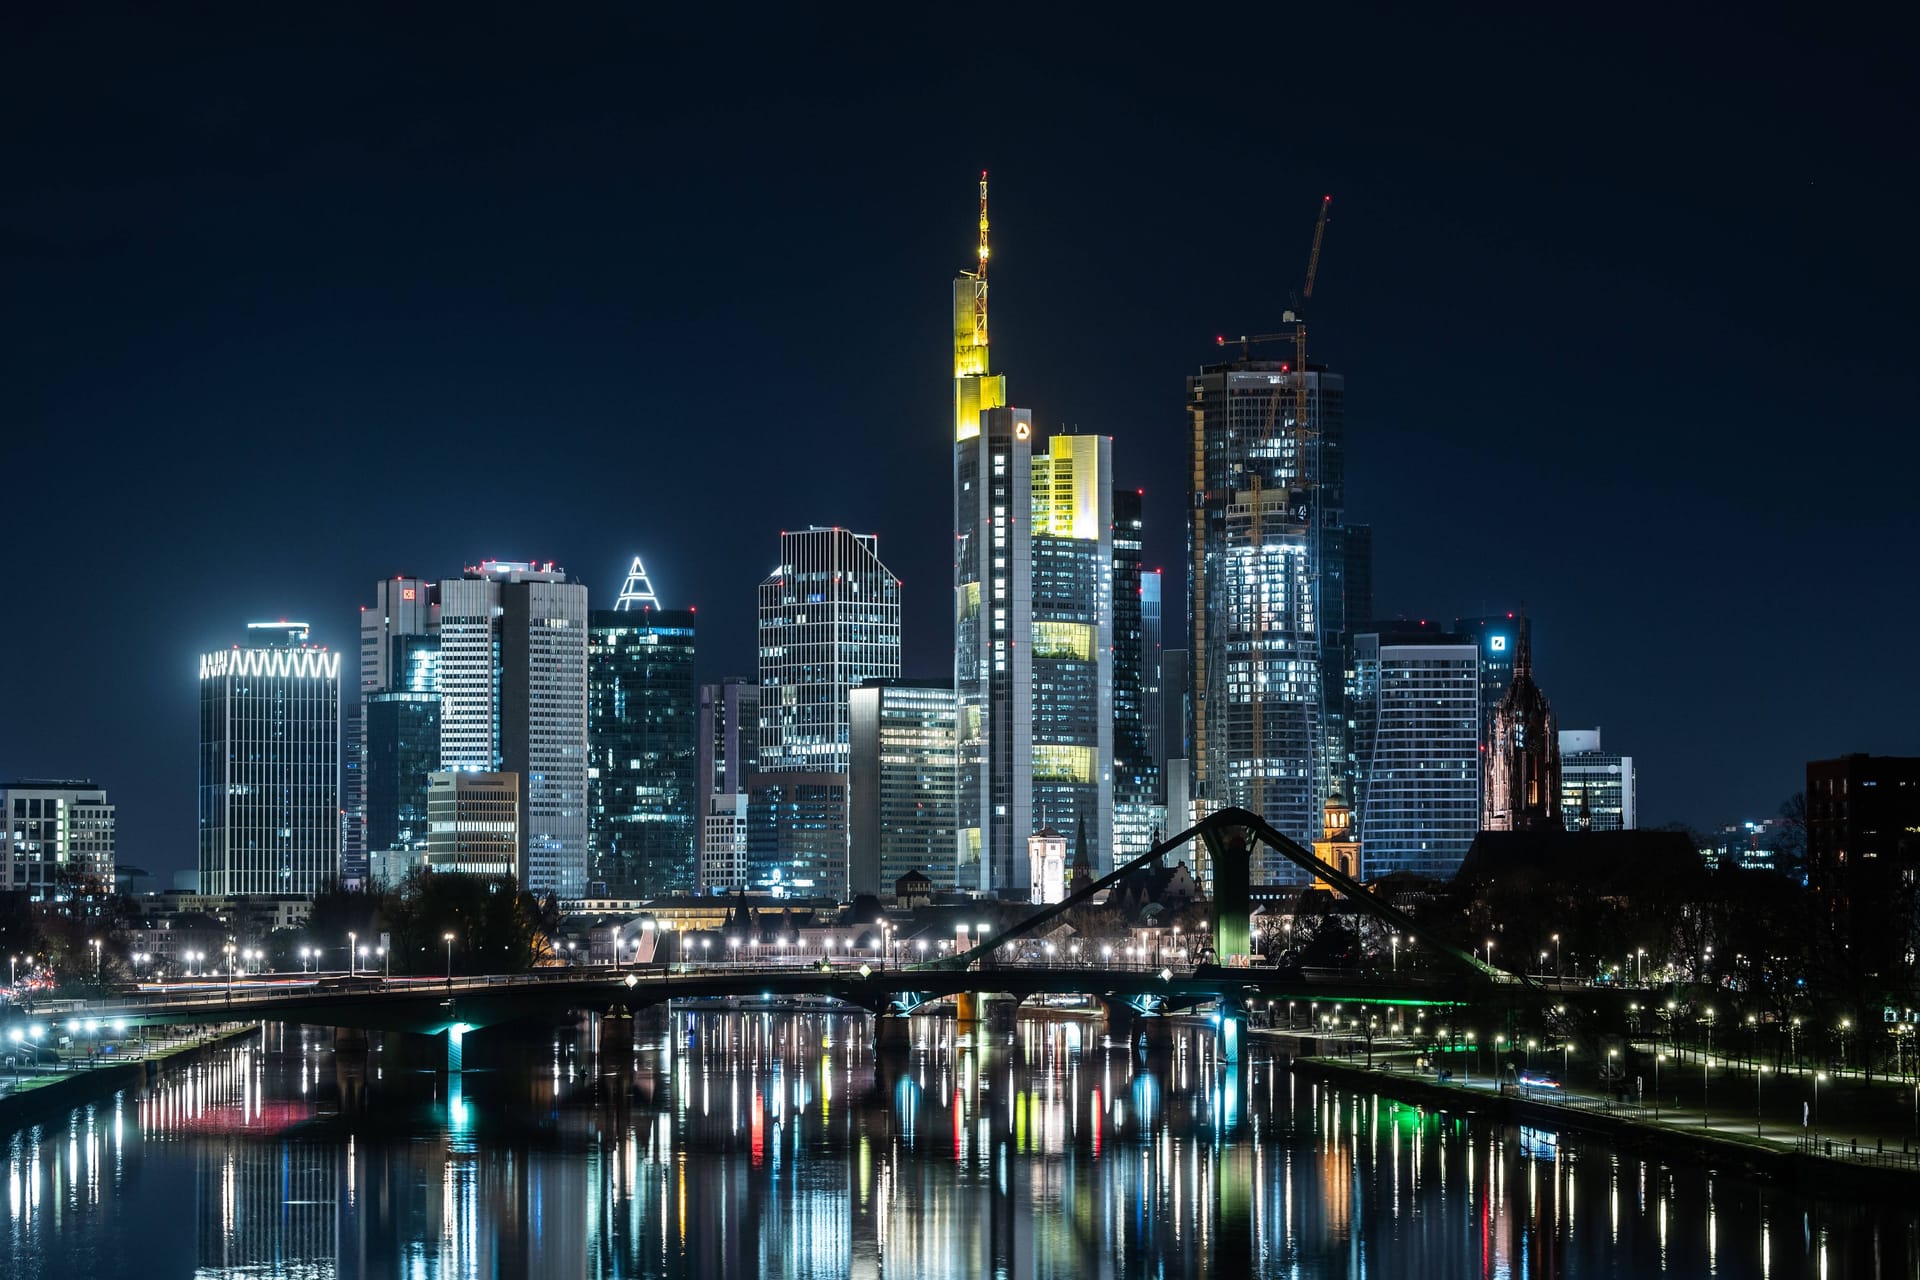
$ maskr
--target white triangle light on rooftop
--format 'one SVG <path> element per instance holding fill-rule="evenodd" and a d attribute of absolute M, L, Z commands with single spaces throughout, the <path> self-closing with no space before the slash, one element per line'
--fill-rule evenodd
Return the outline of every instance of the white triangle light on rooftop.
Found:
<path fill-rule="evenodd" d="M 660 609 L 660 602 L 653 588 L 641 558 L 637 554 L 633 560 L 620 593 L 614 607 L 616 611 L 630 611 L 636 609 Z"/>

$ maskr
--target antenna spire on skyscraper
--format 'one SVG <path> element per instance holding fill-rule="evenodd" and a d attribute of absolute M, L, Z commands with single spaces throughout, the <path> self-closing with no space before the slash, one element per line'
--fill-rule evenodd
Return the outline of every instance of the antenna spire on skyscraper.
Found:
<path fill-rule="evenodd" d="M 624 584 L 614 607 L 616 611 L 630 611 L 636 608 L 647 609 L 660 609 L 660 602 L 653 588 L 640 556 L 636 555 L 627 574 Z"/>

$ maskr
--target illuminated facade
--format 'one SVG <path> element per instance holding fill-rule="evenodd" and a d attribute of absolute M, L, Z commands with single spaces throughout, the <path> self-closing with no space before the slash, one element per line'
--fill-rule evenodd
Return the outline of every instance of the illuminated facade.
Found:
<path fill-rule="evenodd" d="M 848 887 L 849 814 L 848 777 L 844 772 L 792 771 L 753 775 L 748 791 L 746 849 L 748 891 L 781 897 L 845 899 Z"/>
<path fill-rule="evenodd" d="M 1530 623 L 1513 612 L 1482 617 L 1454 619 L 1451 630 L 1453 634 L 1475 645 L 1479 661 L 1480 691 L 1480 749 L 1484 760 L 1492 745 L 1494 712 L 1513 681 L 1515 662 L 1523 635 L 1530 641 Z"/>
<path fill-rule="evenodd" d="M 815 527 L 781 534 L 781 563 L 759 587 L 759 644 L 758 769 L 763 772 L 802 771 L 844 773 L 849 765 L 848 696 L 851 689 L 866 680 L 900 676 L 900 583 L 877 557 L 877 537 L 840 528 Z"/>
<path fill-rule="evenodd" d="M 82 892 L 111 893 L 114 887 L 116 823 L 115 809 L 100 786 L 88 781 L 28 780 L 0 786 L 0 817 L 5 819 L 4 847 L 0 847 L 0 892 L 20 893 L 33 902 L 58 902 Z"/>
<path fill-rule="evenodd" d="M 1480 827 L 1479 656 L 1474 641 L 1441 632 L 1385 630 L 1359 635 L 1354 641 L 1354 679 L 1349 701 L 1355 750 L 1355 805 L 1360 836 L 1365 838 L 1367 874 L 1376 877 L 1402 871 L 1444 881 L 1457 871 Z"/>
<path fill-rule="evenodd" d="M 1028 901 L 1033 905 L 1052 904 L 1062 901 L 1067 895 L 1068 868 L 1066 838 L 1052 827 L 1044 827 L 1028 838 L 1028 858 L 1030 879 Z"/>
<path fill-rule="evenodd" d="M 1637 782 L 1633 757 L 1603 750 L 1600 728 L 1588 730 L 1559 730 L 1561 812 L 1567 829 L 1586 831 L 1632 830 L 1637 828 L 1636 801 Z"/>
<path fill-rule="evenodd" d="M 1365 566 L 1348 562 L 1363 557 L 1370 540 L 1344 524 L 1344 378 L 1322 369 L 1294 370 L 1285 362 L 1244 359 L 1207 367 L 1188 381 L 1192 487 L 1189 562 L 1193 798 L 1204 810 L 1236 805 L 1260 813 L 1282 832 L 1309 844 L 1320 832 L 1323 799 L 1350 767 L 1343 699 L 1349 628 L 1371 611 Z M 1253 870 L 1255 883 L 1295 882 L 1300 873 L 1276 854 L 1264 850 Z"/>
<path fill-rule="evenodd" d="M 588 877 L 587 768 L 587 590 L 554 564 L 489 560 L 468 568 L 464 577 L 440 582 L 441 768 L 452 771 L 517 773 L 520 777 L 523 886 L 536 893 L 583 894 Z"/>
<path fill-rule="evenodd" d="M 750 680 L 730 678 L 718 683 L 701 685 L 698 694 L 696 757 L 696 784 L 699 794 L 701 819 L 697 853 L 700 891 L 707 892 L 745 886 L 745 822 L 746 782 L 757 766 L 759 686 Z"/>
<path fill-rule="evenodd" d="M 522 849 L 519 775 L 505 772 L 448 771 L 432 773 L 429 780 L 426 864 L 434 872 L 515 877 L 522 885 L 528 882 Z"/>
<path fill-rule="evenodd" d="M 1337 784 L 1323 806 L 1321 838 L 1312 845 L 1312 852 L 1316 859 L 1351 879 L 1363 880 L 1360 833 L 1353 823 L 1352 812 Z M 1313 882 L 1316 889 L 1332 890 L 1332 883 L 1316 875 Z"/>
<path fill-rule="evenodd" d="M 1132 489 L 1113 490 L 1112 693 L 1113 859 L 1120 863 L 1151 848 L 1165 816 L 1156 743 L 1159 727 L 1160 574 L 1142 569 L 1143 492 Z"/>
<path fill-rule="evenodd" d="M 988 315 L 989 230 L 986 175 L 981 176 L 976 269 L 956 276 L 951 290 L 954 349 L 955 690 L 959 781 L 955 882 L 964 889 L 1015 896 L 1027 891 L 1026 842 L 1032 805 L 1031 545 L 1026 524 L 1031 515 L 1030 472 L 1032 422 L 1030 410 L 1007 408 L 1005 377 L 991 372 Z"/>
<path fill-rule="evenodd" d="M 358 883 L 368 871 L 368 854 L 374 846 L 370 826 L 387 826 L 390 819 L 376 819 L 369 814 L 370 700 L 377 695 L 397 691 L 424 692 L 418 645 L 424 642 L 437 647 L 438 617 L 438 583 L 413 577 L 399 576 L 375 582 L 375 602 L 359 610 L 359 694 L 346 709 L 347 731 L 342 761 L 344 817 L 341 878 L 350 883 Z M 433 680 L 437 697 L 437 670 L 423 677 Z"/>
<path fill-rule="evenodd" d="M 910 872 L 923 872 L 939 889 L 953 888 L 957 782 L 954 690 L 947 681 L 869 681 L 851 692 L 850 842 L 850 893 L 881 894 Z"/>
<path fill-rule="evenodd" d="M 850 758 L 850 692 L 865 680 L 898 678 L 900 671 L 900 583 L 877 557 L 877 537 L 840 528 L 817 527 L 781 534 L 781 563 L 759 587 L 759 650 L 758 753 L 749 791 L 749 874 L 757 887 L 792 896 L 842 896 L 848 884 L 849 826 L 847 780 Z"/>
<path fill-rule="evenodd" d="M 339 653 L 305 644 L 310 629 L 303 623 L 249 623 L 247 646 L 207 653 L 200 658 L 200 729 L 198 811 L 200 892 L 218 896 L 311 896 L 339 874 L 341 831 L 341 702 Z"/>
<path fill-rule="evenodd" d="M 439 698 L 436 691 L 400 691 L 371 693 L 364 702 L 366 741 L 364 784 L 368 859 L 367 876 L 373 876 L 375 864 L 385 867 L 418 863 L 427 846 L 428 776 L 439 769 Z"/>
<path fill-rule="evenodd" d="M 692 611 L 641 610 L 593 611 L 589 637 L 589 805 L 593 876 L 615 892 L 647 897 L 695 892 L 698 878 L 697 841 L 700 810 L 696 776 L 695 619 Z"/>
<path fill-rule="evenodd" d="M 1031 717 L 1031 832 L 1068 820 L 1091 826 L 1094 870 L 1102 875 L 1113 866 L 1114 792 L 1114 561 L 1111 438 L 1091 435 L 1057 435 L 1031 462 Z"/>
<path fill-rule="evenodd" d="M 956 444 L 955 679 L 959 769 L 955 883 L 967 891 L 1026 891 L 1025 846 L 1033 804 L 1032 752 L 1033 730 L 1031 507 L 1031 413 L 1002 407 L 984 411 L 975 432 Z"/>
<path fill-rule="evenodd" d="M 1562 826 L 1560 806 L 1560 759 L 1557 722 L 1547 698 L 1533 681 L 1530 632 L 1523 622 L 1518 632 L 1512 682 L 1494 710 L 1486 765 L 1482 828 L 1491 831 L 1551 829 Z"/>

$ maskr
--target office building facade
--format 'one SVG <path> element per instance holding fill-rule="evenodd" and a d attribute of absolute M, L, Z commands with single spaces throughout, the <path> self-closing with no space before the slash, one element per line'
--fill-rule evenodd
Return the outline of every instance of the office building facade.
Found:
<path fill-rule="evenodd" d="M 745 854 L 745 813 L 747 782 L 757 768 L 759 686 L 751 680 L 732 678 L 699 687 L 696 738 L 696 777 L 701 815 L 697 854 L 701 893 L 744 888 L 746 881 Z"/>
<path fill-rule="evenodd" d="M 844 896 L 848 882 L 847 774 L 850 760 L 850 690 L 868 680 L 897 678 L 900 673 L 900 583 L 877 556 L 877 537 L 834 527 L 814 527 L 781 535 L 781 562 L 759 588 L 759 682 L 757 771 L 749 778 L 749 872 L 770 892 L 801 896 Z M 771 845 L 763 836 L 769 821 L 781 828 Z M 809 779 L 836 778 L 836 783 L 798 781 L 798 775 Z M 824 809 L 838 803 L 837 814 Z"/>
<path fill-rule="evenodd" d="M 846 772 L 790 771 L 757 774 L 749 781 L 746 844 L 748 890 L 782 898 L 827 898 L 840 901 L 847 896 L 850 807 Z"/>
<path fill-rule="evenodd" d="M 200 891 L 217 896 L 311 896 L 336 878 L 340 872 L 342 724 L 339 653 L 306 644 L 310 630 L 306 623 L 249 623 L 246 644 L 205 654 L 200 658 L 200 730 L 198 800 L 198 862 Z"/>
<path fill-rule="evenodd" d="M 1570 830 L 1589 831 L 1636 830 L 1637 781 L 1633 758 L 1603 749 L 1601 728 L 1558 731 L 1560 762 L 1560 809 L 1564 825 Z"/>
<path fill-rule="evenodd" d="M 976 269 L 962 272 L 952 281 L 953 363 L 955 667 L 959 810 L 955 880 L 963 889 L 1019 897 L 1028 890 L 1026 839 L 1032 812 L 1031 491 L 1032 413 L 1008 406 L 1005 376 L 991 370 L 988 306 L 989 225 L 985 174 L 980 181 Z"/>
<path fill-rule="evenodd" d="M 381 691 L 365 697 L 364 834 L 368 860 L 365 872 L 371 878 L 389 879 L 391 866 L 416 864 L 427 846 L 429 776 L 439 769 L 440 702 L 437 692 Z M 379 863 L 384 874 L 374 878 L 374 864 Z"/>
<path fill-rule="evenodd" d="M 1920 757 L 1853 755 L 1806 764 L 1806 884 L 1812 894 L 1814 936 L 1828 963 L 1862 986 L 1894 997 L 1912 990 L 1914 939 L 1920 924 Z"/>
<path fill-rule="evenodd" d="M 697 717 L 694 684 L 695 618 L 691 610 L 642 609 L 592 612 L 589 636 L 589 799 L 592 876 L 617 894 L 644 897 L 695 893 L 698 883 L 697 849 L 701 810 L 698 782 Z"/>
<path fill-rule="evenodd" d="M 115 882 L 116 854 L 116 809 L 98 783 L 74 780 L 24 780 L 0 786 L 0 816 L 5 822 L 4 847 L 0 847 L 0 892 L 22 893 L 30 902 L 55 903 L 83 894 L 113 893 Z"/>
<path fill-rule="evenodd" d="M 1349 700 L 1355 751 L 1353 817 L 1366 850 L 1365 867 L 1369 877 L 1405 872 L 1443 881 L 1453 877 L 1479 829 L 1481 812 L 1479 730 L 1480 671 L 1477 646 L 1465 638 L 1438 633 L 1396 633 L 1392 630 L 1363 633 L 1353 640 L 1354 673 Z"/>
<path fill-rule="evenodd" d="M 877 556 L 877 537 L 840 528 L 815 527 L 781 534 L 781 563 L 759 588 L 759 648 L 758 769 L 763 772 L 799 771 L 845 773 L 848 761 L 848 693 L 865 680 L 900 676 L 900 583 Z"/>
<path fill-rule="evenodd" d="M 922 871 L 936 889 L 954 888 L 958 777 L 954 689 L 947 681 L 868 681 L 850 693 L 851 759 L 849 776 L 850 846 L 849 893 L 882 894 L 909 872 Z"/>
<path fill-rule="evenodd" d="M 1111 439 L 1101 435 L 1058 435 L 1032 458 L 1031 620 L 1032 714 L 1031 750 L 1032 810 L 1026 836 L 1049 825 L 1088 824 L 1094 869 L 1102 875 L 1112 867 L 1114 816 L 1114 647 L 1113 528 Z"/>
<path fill-rule="evenodd" d="M 419 669 L 422 642 L 437 650 L 438 583 L 399 574 L 375 583 L 373 605 L 361 607 L 359 621 L 359 692 L 343 713 L 348 725 L 342 755 L 342 784 L 344 813 L 341 880 L 357 884 L 368 873 L 367 855 L 373 846 L 369 824 L 388 825 L 393 815 L 378 821 L 369 814 L 369 702 L 375 695 L 397 691 L 423 692 L 422 679 L 438 681 L 431 672 L 424 677 Z"/>
<path fill-rule="evenodd" d="M 513 772 L 439 771 L 430 775 L 428 798 L 428 838 L 424 862 L 432 872 L 514 877 L 521 886 L 531 882 L 521 830 L 521 777 Z"/>
<path fill-rule="evenodd" d="M 1160 726 L 1159 685 L 1160 574 L 1143 569 L 1144 493 L 1138 489 L 1114 489 L 1112 497 L 1113 584 L 1112 589 L 1112 735 L 1113 819 L 1110 855 L 1115 865 L 1147 851 L 1164 822 L 1157 740 Z"/>
<path fill-rule="evenodd" d="M 1319 836 L 1324 798 L 1347 767 L 1346 722 L 1342 701 L 1349 615 L 1371 611 L 1370 603 L 1351 598 L 1347 559 L 1354 541 L 1344 523 L 1344 378 L 1323 369 L 1295 370 L 1286 362 L 1246 359 L 1207 367 L 1187 381 L 1194 485 L 1188 537 L 1193 799 L 1205 810 L 1237 805 L 1259 813 L 1282 832 L 1306 844 Z M 1277 854 L 1264 853 L 1253 869 L 1255 883 L 1297 883 L 1301 874 Z"/>
<path fill-rule="evenodd" d="M 501 582 L 501 770 L 520 775 L 521 830 L 527 888 L 538 895 L 579 896 L 586 888 L 589 866 L 587 795 L 588 739 L 587 692 L 588 588 L 557 575 L 555 580 L 536 578 Z"/>

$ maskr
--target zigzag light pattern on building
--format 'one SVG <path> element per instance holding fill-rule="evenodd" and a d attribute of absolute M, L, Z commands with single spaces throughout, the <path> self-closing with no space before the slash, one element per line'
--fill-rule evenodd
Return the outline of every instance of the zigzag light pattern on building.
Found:
<path fill-rule="evenodd" d="M 269 677 L 337 678 L 340 671 L 341 654 L 313 649 L 234 649 L 202 655 L 200 662 L 200 679 L 226 676 Z"/>

